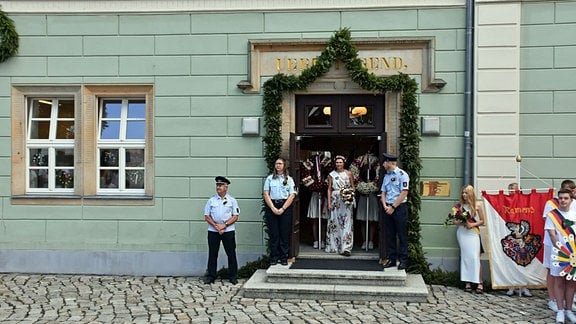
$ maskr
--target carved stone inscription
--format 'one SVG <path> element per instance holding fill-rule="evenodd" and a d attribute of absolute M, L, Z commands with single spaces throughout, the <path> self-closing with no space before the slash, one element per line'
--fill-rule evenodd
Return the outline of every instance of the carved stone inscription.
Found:
<path fill-rule="evenodd" d="M 412 75 L 421 75 L 422 88 L 425 92 L 429 86 L 433 87 L 437 80 L 433 80 L 433 39 L 419 39 L 359 39 L 354 42 L 358 50 L 358 57 L 369 71 L 379 77 L 383 77 L 402 73 Z M 246 92 L 254 93 L 260 91 L 260 77 L 268 77 L 280 73 L 294 75 L 298 75 L 304 70 L 314 65 L 319 55 L 325 48 L 326 40 L 256 40 L 250 42 L 250 73 L 249 80 L 242 81 L 237 85 Z M 337 61 L 332 65 L 330 73 L 333 75 L 346 74 L 345 68 Z"/>

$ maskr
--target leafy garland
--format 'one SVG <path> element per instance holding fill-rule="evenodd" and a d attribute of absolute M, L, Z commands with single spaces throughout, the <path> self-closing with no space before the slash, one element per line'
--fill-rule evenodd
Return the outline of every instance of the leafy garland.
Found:
<path fill-rule="evenodd" d="M 417 82 L 405 74 L 401 74 L 383 78 L 379 78 L 362 66 L 357 49 L 352 43 L 350 30 L 346 28 L 338 31 L 333 35 L 313 66 L 302 71 L 300 76 L 277 74 L 263 84 L 264 95 L 263 102 L 264 124 L 267 133 L 262 137 L 265 144 L 265 157 L 270 174 L 274 169 L 274 162 L 280 156 L 282 143 L 281 128 L 282 121 L 281 117 L 283 94 L 288 91 L 303 90 L 321 76 L 325 74 L 336 60 L 343 62 L 349 72 L 350 78 L 363 89 L 370 91 L 375 94 L 383 94 L 389 91 L 402 93 L 402 110 L 400 116 L 400 158 L 403 168 L 410 176 L 413 184 L 419 183 L 420 173 L 422 167 L 419 155 L 419 146 L 420 138 L 418 122 L 419 110 L 417 103 Z M 426 261 L 421 243 L 421 233 L 419 217 L 421 198 L 416 185 L 411 185 L 408 196 L 408 205 L 410 212 L 410 218 L 408 224 L 409 271 L 414 273 L 429 274 L 429 263 Z"/>
<path fill-rule="evenodd" d="M 19 37 L 16 31 L 13 20 L 8 17 L 1 9 L 0 12 L 0 64 L 6 60 L 17 53 L 19 45 Z"/>

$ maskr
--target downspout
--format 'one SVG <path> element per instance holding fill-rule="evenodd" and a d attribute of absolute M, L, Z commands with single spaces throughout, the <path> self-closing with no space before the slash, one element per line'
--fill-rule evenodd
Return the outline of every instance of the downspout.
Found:
<path fill-rule="evenodd" d="M 475 5 L 474 0 L 466 0 L 466 40 L 465 63 L 465 94 L 464 129 L 464 146 L 463 185 L 473 184 L 472 182 L 473 150 L 472 126 L 473 118 L 473 105 L 474 73 L 474 7 Z"/>

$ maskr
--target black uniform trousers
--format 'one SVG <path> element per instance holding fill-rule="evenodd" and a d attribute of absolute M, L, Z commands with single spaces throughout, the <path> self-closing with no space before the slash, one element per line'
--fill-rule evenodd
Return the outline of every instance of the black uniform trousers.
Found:
<path fill-rule="evenodd" d="M 390 261 L 394 262 L 398 260 L 401 264 L 406 264 L 408 260 L 408 215 L 409 217 L 408 208 L 404 202 L 397 207 L 391 215 L 383 213 L 383 219 L 386 232 L 387 250 L 387 256 Z"/>
<path fill-rule="evenodd" d="M 209 253 L 208 260 L 207 279 L 215 280 L 217 276 L 217 261 L 221 241 L 228 258 L 228 268 L 230 277 L 228 278 L 232 281 L 237 279 L 238 267 L 236 253 L 235 231 L 231 231 L 225 232 L 221 235 L 217 232 L 208 231 L 208 239 Z"/>
<path fill-rule="evenodd" d="M 265 214 L 269 234 L 270 261 L 287 261 L 289 254 L 290 233 L 292 228 L 292 219 L 293 209 L 291 205 L 280 215 L 275 215 L 270 208 L 266 205 Z M 272 200 L 276 208 L 280 208 L 284 205 L 284 200 Z"/>

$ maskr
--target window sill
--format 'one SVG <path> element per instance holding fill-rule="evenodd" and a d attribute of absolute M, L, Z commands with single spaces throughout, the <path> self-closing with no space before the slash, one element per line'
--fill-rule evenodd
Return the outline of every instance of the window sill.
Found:
<path fill-rule="evenodd" d="M 27 194 L 25 195 L 16 195 L 11 197 L 12 204 L 17 205 L 134 205 L 143 206 L 154 205 L 154 196 L 124 195 L 97 195 L 93 196 L 67 195 L 43 194 Z"/>

